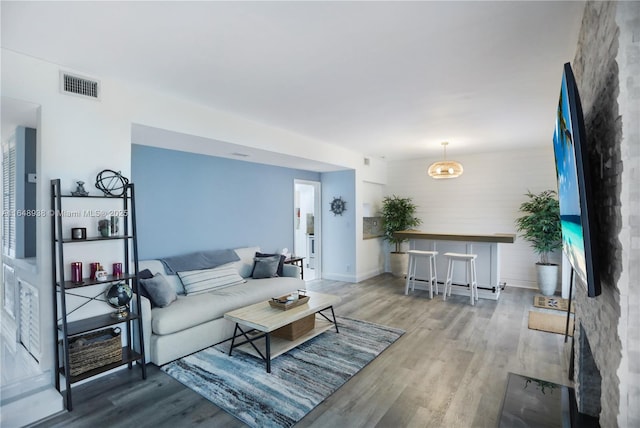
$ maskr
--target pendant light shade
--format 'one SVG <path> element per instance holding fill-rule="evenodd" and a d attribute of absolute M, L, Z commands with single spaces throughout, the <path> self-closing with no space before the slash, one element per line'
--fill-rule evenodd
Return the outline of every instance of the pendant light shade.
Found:
<path fill-rule="evenodd" d="M 446 158 L 446 147 L 448 144 L 448 142 L 442 142 L 444 153 L 444 159 L 441 161 L 435 162 L 429 166 L 428 173 L 431 177 L 435 179 L 456 178 L 463 174 L 463 166 L 459 162 L 448 160 Z"/>

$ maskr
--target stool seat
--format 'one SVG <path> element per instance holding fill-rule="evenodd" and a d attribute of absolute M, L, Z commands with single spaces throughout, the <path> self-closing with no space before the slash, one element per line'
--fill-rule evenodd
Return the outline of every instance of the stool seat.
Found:
<path fill-rule="evenodd" d="M 439 254 L 438 251 L 433 251 L 415 250 L 409 250 L 407 253 L 411 255 L 418 256 L 434 256 Z"/>
<path fill-rule="evenodd" d="M 474 261 L 477 257 L 477 254 L 458 253 L 448 252 L 443 254 L 445 255 L 444 256 L 458 260 L 462 260 L 464 261 L 474 259 Z"/>
<path fill-rule="evenodd" d="M 446 300 L 447 295 L 451 295 L 454 261 L 465 262 L 466 266 L 466 278 L 470 291 L 470 297 L 471 303 L 473 306 L 478 299 L 477 280 L 476 266 L 475 263 L 477 256 L 477 254 L 447 252 L 443 255 L 448 258 L 448 265 L 447 276 L 444 289 L 443 300 Z"/>
<path fill-rule="evenodd" d="M 438 293 L 437 274 L 435 256 L 438 255 L 438 251 L 410 250 L 406 253 L 409 255 L 405 289 L 405 295 L 408 294 L 410 284 L 413 292 L 415 290 L 416 272 L 418 259 L 428 259 L 429 265 L 429 278 L 428 278 L 430 294 L 430 298 L 433 298 L 433 287 L 435 283 L 436 293 L 437 295 Z"/>

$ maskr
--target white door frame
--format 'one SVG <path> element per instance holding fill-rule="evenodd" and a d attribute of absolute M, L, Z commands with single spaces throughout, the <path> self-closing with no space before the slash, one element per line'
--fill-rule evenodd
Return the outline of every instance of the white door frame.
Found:
<path fill-rule="evenodd" d="M 322 211 L 321 206 L 322 199 L 321 194 L 321 182 L 301 179 L 294 179 L 294 196 L 295 194 L 295 188 L 296 184 L 310 185 L 314 187 L 314 226 L 315 248 L 315 279 L 321 279 L 322 275 L 322 231 L 321 226 L 322 222 L 321 215 Z M 294 220 L 293 224 L 294 232 L 294 251 L 295 249 L 295 236 L 296 232 L 295 219 L 295 196 L 294 199 L 292 212 L 294 213 Z"/>

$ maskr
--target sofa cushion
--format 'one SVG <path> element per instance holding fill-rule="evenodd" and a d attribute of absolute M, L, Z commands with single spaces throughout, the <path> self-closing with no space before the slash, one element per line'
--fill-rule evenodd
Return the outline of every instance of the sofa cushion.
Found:
<path fill-rule="evenodd" d="M 150 260 L 141 260 L 139 263 L 139 269 L 142 270 L 148 269 L 152 272 L 166 272 L 165 267 L 163 263 L 156 259 L 152 259 Z M 166 274 L 165 279 L 171 284 L 178 295 L 184 295 L 185 291 L 180 278 L 176 275 L 170 275 Z"/>
<path fill-rule="evenodd" d="M 238 273 L 235 267 L 231 263 L 211 269 L 205 269 L 177 272 L 183 284 L 187 295 L 202 293 L 246 282 Z"/>
<path fill-rule="evenodd" d="M 269 254 L 258 252 L 256 252 L 254 258 L 254 271 L 255 269 L 255 258 L 271 257 L 275 257 L 277 256 L 279 260 L 276 272 L 277 276 L 283 276 L 283 267 L 286 256 L 281 254 Z M 252 270 L 252 277 L 254 276 Z"/>
<path fill-rule="evenodd" d="M 270 298 L 285 295 L 304 287 L 304 281 L 296 278 L 286 277 L 276 277 L 278 278 L 254 279 L 248 279 L 246 283 L 236 285 L 213 291 L 195 295 L 180 296 L 170 306 L 163 308 L 156 307 L 152 309 L 152 330 L 154 334 L 163 335 L 174 333 L 222 317 L 226 312 L 261 301 L 268 301 Z"/>
<path fill-rule="evenodd" d="M 157 273 L 151 278 L 140 278 L 140 282 L 153 306 L 164 307 L 169 305 L 178 298 L 175 290 L 172 285 L 170 285 L 162 273 Z"/>
<path fill-rule="evenodd" d="M 254 262 L 254 266 L 252 274 L 252 278 L 257 279 L 261 279 L 275 277 L 279 276 L 277 273 L 280 260 L 280 256 L 276 255 L 271 257 L 255 257 Z"/>

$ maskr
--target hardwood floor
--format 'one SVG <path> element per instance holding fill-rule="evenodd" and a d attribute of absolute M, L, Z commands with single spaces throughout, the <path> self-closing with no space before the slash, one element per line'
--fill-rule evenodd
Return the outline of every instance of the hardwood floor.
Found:
<path fill-rule="evenodd" d="M 403 281 L 385 274 L 357 284 L 328 281 L 318 281 L 308 285 L 309 289 L 342 296 L 343 302 L 336 307 L 336 314 L 401 328 L 407 331 L 398 341 L 298 423 L 295 427 L 497 427 L 508 371 L 562 384 L 570 384 L 567 375 L 568 361 L 564 336 L 527 329 L 528 312 L 532 307 L 534 291 L 507 287 L 497 302 L 482 299 L 472 307 L 467 297 L 455 295 L 443 302 L 441 295 L 429 300 L 428 292 L 420 291 L 404 296 Z M 74 388 L 74 410 L 40 423 L 37 427 L 182 427 L 195 426 L 218 427 L 241 427 L 246 426 L 200 396 L 163 373 L 155 365 L 148 365 L 148 379 L 141 382 L 138 370 L 123 370 Z"/>

